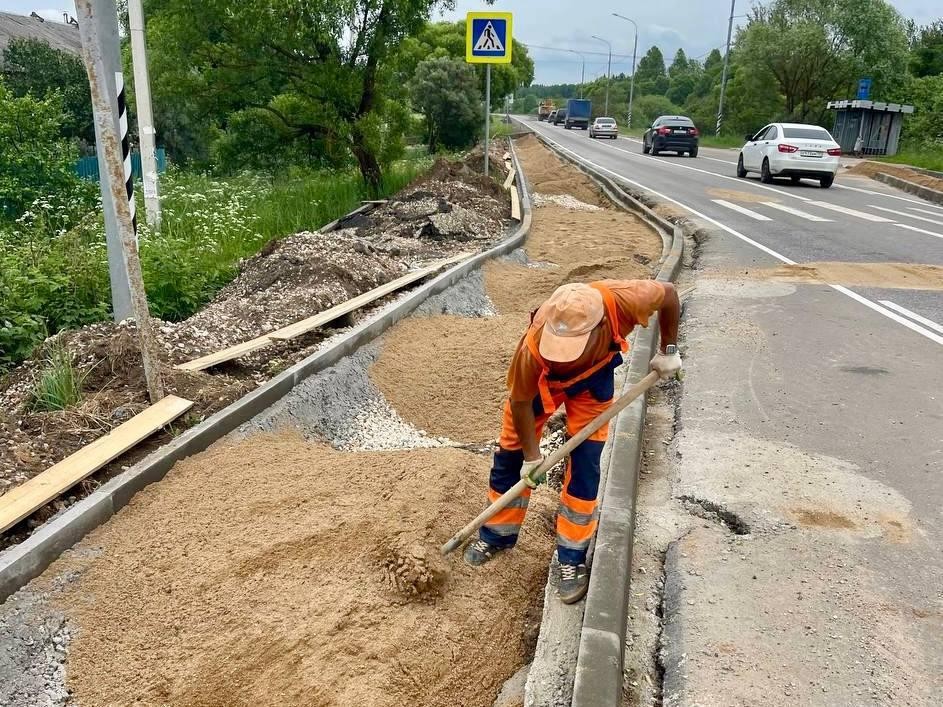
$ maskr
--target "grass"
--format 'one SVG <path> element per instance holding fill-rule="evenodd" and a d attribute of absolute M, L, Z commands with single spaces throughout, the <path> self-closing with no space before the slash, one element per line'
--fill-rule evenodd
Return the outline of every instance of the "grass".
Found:
<path fill-rule="evenodd" d="M 702 132 L 699 142 L 701 146 L 715 148 L 738 148 L 742 147 L 745 140 L 741 137 L 725 135 L 721 136 L 705 135 Z"/>
<path fill-rule="evenodd" d="M 79 373 L 73 364 L 71 355 L 62 344 L 56 344 L 51 349 L 37 383 L 32 393 L 30 407 L 33 411 L 59 411 L 68 409 L 78 403 L 81 398 L 84 376 Z"/>
<path fill-rule="evenodd" d="M 504 123 L 502 118 L 492 117 L 490 128 L 490 137 L 495 138 L 502 138 L 508 136 L 520 129 L 513 124 L 508 124 Z"/>
<path fill-rule="evenodd" d="M 912 166 L 935 171 L 943 171 L 943 147 L 939 148 L 905 149 L 894 156 L 873 158 L 879 161 Z"/>
<path fill-rule="evenodd" d="M 251 173 L 226 178 L 172 171 L 161 180 L 162 228 L 156 233 L 140 220 L 139 227 L 141 260 L 151 313 L 164 320 L 178 321 L 195 313 L 238 273 L 239 260 L 252 256 L 274 239 L 305 230 L 314 230 L 354 209 L 362 200 L 389 196 L 410 182 L 429 166 L 428 157 L 405 160 L 388 169 L 378 194 L 367 188 L 356 170 L 325 172 L 294 170 L 277 178 Z M 80 225 L 69 230 L 50 227 L 44 212 L 56 213 L 61 202 L 34 205 L 32 218 L 0 228 L 0 371 L 26 358 L 47 335 L 109 318 L 110 296 L 107 255 L 101 215 L 71 219 Z M 143 202 L 137 212 L 143 217 Z"/>

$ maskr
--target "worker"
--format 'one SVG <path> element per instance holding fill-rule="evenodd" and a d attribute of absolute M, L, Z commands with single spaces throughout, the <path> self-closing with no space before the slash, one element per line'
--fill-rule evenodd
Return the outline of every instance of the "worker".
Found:
<path fill-rule="evenodd" d="M 611 405 L 614 394 L 614 369 L 623 361 L 622 354 L 628 350 L 626 339 L 637 324 L 647 327 L 650 315 L 659 312 L 660 349 L 649 365 L 664 379 L 678 375 L 683 365 L 676 345 L 681 304 L 673 284 L 647 280 L 606 280 L 589 284 L 563 284 L 531 315 L 531 324 L 515 348 L 507 378 L 509 396 L 504 405 L 502 429 L 489 480 L 488 502 L 493 502 L 522 478 L 528 487 L 523 494 L 481 527 L 478 538 L 467 546 L 464 557 L 468 564 L 478 567 L 516 544 L 532 490 L 539 482 L 532 475 L 544 461 L 538 446 L 545 422 L 560 405 L 565 405 L 568 435 L 574 435 Z M 600 476 L 600 457 L 608 432 L 608 424 L 593 433 L 572 452 L 567 463 L 556 520 L 557 555 L 560 567 L 558 594 L 564 603 L 575 603 L 585 595 L 588 585 L 586 553 L 597 524 L 597 494 Z"/>

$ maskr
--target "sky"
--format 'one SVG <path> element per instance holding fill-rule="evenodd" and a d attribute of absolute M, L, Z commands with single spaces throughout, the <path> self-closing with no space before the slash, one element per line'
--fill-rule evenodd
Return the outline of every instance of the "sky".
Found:
<path fill-rule="evenodd" d="M 525 43 L 535 61 L 535 83 L 578 83 L 581 77 L 582 59 L 561 49 L 580 51 L 585 57 L 585 75 L 587 81 L 606 74 L 609 49 L 605 43 L 592 38 L 595 34 L 612 44 L 612 74 L 630 73 L 634 29 L 631 23 L 612 16 L 613 11 L 634 19 L 639 26 L 638 57 L 642 56 L 652 45 L 658 45 L 669 64 L 678 48 L 683 48 L 689 57 L 704 59 L 711 49 L 724 47 L 730 8 L 729 0 L 675 0 L 671 3 L 636 2 L 628 3 L 615 0 L 598 0 L 593 3 L 580 3 L 564 0 L 499 0 L 491 7 L 481 0 L 456 0 L 455 11 L 436 12 L 434 19 L 454 20 L 464 17 L 467 12 L 484 10 L 511 11 L 514 15 L 513 32 L 516 39 Z M 32 10 L 45 17 L 61 20 L 63 9 L 75 14 L 71 0 L 0 0 L 0 10 L 28 15 Z M 891 4 L 904 16 L 924 25 L 942 16 L 940 0 L 892 0 Z M 736 0 L 736 15 L 746 14 L 753 0 Z"/>

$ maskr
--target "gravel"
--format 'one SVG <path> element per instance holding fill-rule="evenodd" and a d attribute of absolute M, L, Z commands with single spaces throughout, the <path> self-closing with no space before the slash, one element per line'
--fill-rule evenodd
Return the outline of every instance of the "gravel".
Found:
<path fill-rule="evenodd" d="M 546 195 L 535 192 L 532 196 L 532 201 L 535 208 L 539 208 L 545 206 L 553 204 L 572 210 L 583 211 L 602 211 L 602 207 L 584 202 L 571 195 L 563 194 Z"/>

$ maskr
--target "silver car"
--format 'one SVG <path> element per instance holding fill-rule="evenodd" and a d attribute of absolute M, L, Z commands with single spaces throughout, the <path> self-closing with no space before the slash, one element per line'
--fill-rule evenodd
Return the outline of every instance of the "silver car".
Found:
<path fill-rule="evenodd" d="M 608 117 L 600 117 L 595 119 L 589 129 L 589 138 L 600 138 L 605 137 L 615 139 L 618 137 L 618 129 L 615 119 Z"/>

